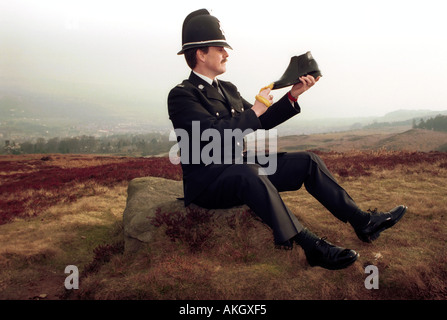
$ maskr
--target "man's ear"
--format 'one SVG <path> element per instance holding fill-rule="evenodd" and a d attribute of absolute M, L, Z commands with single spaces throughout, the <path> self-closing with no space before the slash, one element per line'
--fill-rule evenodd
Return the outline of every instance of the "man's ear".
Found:
<path fill-rule="evenodd" d="M 196 50 L 196 55 L 197 61 L 205 62 L 206 58 L 206 53 L 200 49 Z"/>

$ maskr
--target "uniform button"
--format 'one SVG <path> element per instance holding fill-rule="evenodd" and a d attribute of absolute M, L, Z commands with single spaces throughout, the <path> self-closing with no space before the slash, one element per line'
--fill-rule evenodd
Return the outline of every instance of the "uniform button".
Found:
<path fill-rule="evenodd" d="M 241 110 L 244 111 L 244 108 L 242 106 Z"/>
<path fill-rule="evenodd" d="M 216 116 L 219 116 L 219 112 L 216 112 Z"/>
<path fill-rule="evenodd" d="M 232 107 L 231 112 L 232 113 L 236 112 L 235 111 Z"/>

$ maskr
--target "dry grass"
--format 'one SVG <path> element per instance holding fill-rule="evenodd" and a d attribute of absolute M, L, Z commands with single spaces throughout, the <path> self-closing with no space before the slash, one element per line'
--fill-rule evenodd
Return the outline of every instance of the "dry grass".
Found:
<path fill-rule="evenodd" d="M 97 188 L 102 191 L 98 195 L 86 196 L 73 203 L 62 203 L 53 206 L 37 217 L 23 218 L 17 218 L 11 223 L 0 225 L 0 241 L 1 245 L 0 254 L 0 299 L 27 299 L 35 297 L 41 294 L 46 294 L 49 299 L 59 299 L 62 292 L 65 277 L 64 270 L 66 265 L 76 265 L 80 267 L 89 263 L 93 257 L 93 249 L 102 243 L 106 243 L 119 233 L 120 222 L 126 199 L 126 184 L 104 190 L 103 186 Z"/>
<path fill-rule="evenodd" d="M 447 236 L 445 195 L 447 191 L 447 155 L 391 152 L 372 152 L 330 153 L 321 155 L 342 184 L 363 209 L 376 208 L 387 210 L 398 204 L 406 204 L 410 209 L 399 224 L 387 231 L 373 244 L 366 244 L 357 239 L 351 227 L 338 221 L 304 190 L 282 193 L 285 202 L 306 226 L 319 235 L 328 237 L 330 242 L 355 249 L 361 254 L 355 265 L 343 270 L 333 271 L 308 266 L 302 250 L 282 251 L 274 248 L 270 230 L 249 216 L 236 221 L 219 220 L 214 222 L 212 233 L 200 250 L 192 251 L 187 243 L 179 241 L 172 242 L 161 226 L 151 243 L 134 255 L 121 254 L 118 245 L 122 238 L 122 215 L 126 200 L 126 182 L 109 187 L 93 181 L 74 184 L 72 191 L 83 191 L 75 201 L 55 203 L 36 216 L 21 217 L 0 226 L 0 299 L 29 299 L 45 293 L 47 299 L 275 299 L 284 300 L 307 299 L 373 299 L 447 299 Z M 80 289 L 66 292 L 64 288 L 64 267 L 71 264 L 77 265 L 81 271 Z M 380 285 L 378 290 L 365 290 L 365 265 L 378 266 Z M 358 175 L 346 175 L 346 165 L 355 162 L 357 167 L 351 167 Z M 75 163 L 65 163 L 66 167 L 74 167 Z M 81 165 L 89 165 L 85 158 Z"/>

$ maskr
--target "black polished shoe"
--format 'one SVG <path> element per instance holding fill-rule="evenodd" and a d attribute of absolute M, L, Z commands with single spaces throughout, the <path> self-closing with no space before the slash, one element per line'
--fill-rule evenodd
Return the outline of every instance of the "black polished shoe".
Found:
<path fill-rule="evenodd" d="M 399 206 L 386 213 L 381 212 L 377 212 L 377 208 L 374 211 L 368 210 L 370 213 L 370 220 L 368 224 L 364 228 L 360 230 L 354 230 L 361 241 L 365 242 L 370 243 L 375 240 L 380 236 L 380 233 L 396 224 L 403 216 L 407 210 L 407 206 Z"/>
<path fill-rule="evenodd" d="M 273 89 L 278 89 L 286 87 L 300 82 L 300 76 L 311 75 L 316 79 L 317 77 L 322 75 L 317 63 L 313 57 L 310 51 L 306 52 L 306 53 L 299 56 L 294 56 L 292 57 L 288 66 L 281 78 L 273 83 Z"/>
<path fill-rule="evenodd" d="M 345 268 L 349 266 L 356 261 L 359 255 L 356 251 L 350 249 L 346 249 L 341 247 L 335 246 L 326 241 L 325 236 L 317 241 L 314 248 L 310 250 L 304 251 L 308 262 L 312 267 L 319 266 L 331 270 L 336 270 Z"/>

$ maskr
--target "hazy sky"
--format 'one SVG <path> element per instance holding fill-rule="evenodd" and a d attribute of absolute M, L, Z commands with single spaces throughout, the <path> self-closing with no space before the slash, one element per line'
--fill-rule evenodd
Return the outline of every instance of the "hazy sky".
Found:
<path fill-rule="evenodd" d="M 0 0 L 0 84 L 4 87 L 13 87 L 86 101 L 92 101 L 119 108 L 127 105 L 166 112 L 166 98 L 170 89 L 189 75 L 189 70 L 182 56 L 175 55 L 181 48 L 181 28 L 185 16 L 196 9 L 207 8 L 220 20 L 228 42 L 232 47 L 226 73 L 221 78 L 233 82 L 248 101 L 253 101 L 260 88 L 278 79 L 288 65 L 291 56 L 311 50 L 323 73 L 321 81 L 301 98 L 302 117 L 343 117 L 381 115 L 399 109 L 420 109 L 447 110 L 447 22 L 444 1 L 379 0 L 371 1 L 338 0 L 248 1 L 196 1 L 192 0 L 170 1 L 29 0 Z M 286 90 L 272 92 L 278 100 Z"/>

